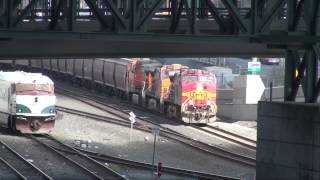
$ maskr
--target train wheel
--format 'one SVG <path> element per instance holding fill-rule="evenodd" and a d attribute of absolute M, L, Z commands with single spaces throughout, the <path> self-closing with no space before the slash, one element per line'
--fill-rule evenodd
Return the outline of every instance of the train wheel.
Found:
<path fill-rule="evenodd" d="M 151 98 L 147 100 L 147 108 L 151 110 L 157 110 L 157 100 L 156 100 L 152 98 Z"/>
<path fill-rule="evenodd" d="M 172 104 L 168 105 L 167 112 L 166 114 L 170 117 L 177 117 L 177 109 L 175 105 L 170 105 Z"/>

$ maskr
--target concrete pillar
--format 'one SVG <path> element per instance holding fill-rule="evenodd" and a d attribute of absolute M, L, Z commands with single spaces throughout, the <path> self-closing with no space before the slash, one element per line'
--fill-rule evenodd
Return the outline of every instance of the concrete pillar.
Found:
<path fill-rule="evenodd" d="M 258 106 L 257 153 L 257 159 L 256 176 L 258 180 L 262 179 L 301 180 L 320 180 L 320 108 L 319 104 L 309 104 L 289 102 L 259 102 Z"/>
<path fill-rule="evenodd" d="M 237 77 L 236 77 L 233 83 L 234 90 L 233 91 L 233 98 L 232 115 L 232 119 L 235 120 L 239 120 L 256 121 L 257 117 L 257 102 L 260 100 L 265 88 L 263 83 L 259 75 L 242 75 Z"/>

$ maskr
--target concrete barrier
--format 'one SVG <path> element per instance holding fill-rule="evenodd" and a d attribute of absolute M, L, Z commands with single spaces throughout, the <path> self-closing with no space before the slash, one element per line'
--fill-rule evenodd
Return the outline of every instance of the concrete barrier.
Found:
<path fill-rule="evenodd" d="M 316 180 L 320 179 L 320 108 L 319 104 L 312 104 L 281 102 L 259 102 L 258 108 L 257 145 L 257 166 L 256 170 L 257 174 L 257 179 L 269 179 L 297 180 L 299 179 Z"/>

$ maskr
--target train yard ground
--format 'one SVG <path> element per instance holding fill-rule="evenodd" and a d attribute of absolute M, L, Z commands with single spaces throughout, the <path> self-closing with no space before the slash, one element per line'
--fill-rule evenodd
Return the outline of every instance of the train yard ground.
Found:
<path fill-rule="evenodd" d="M 130 142 L 130 130 L 129 125 L 125 126 L 121 126 L 116 124 L 100 121 L 96 121 L 87 117 L 73 114 L 60 112 L 62 115 L 62 119 L 57 121 L 55 130 L 51 133 L 61 140 L 69 144 L 78 146 L 84 149 L 123 158 L 146 163 L 151 163 L 152 159 L 153 139 L 151 132 L 145 132 L 138 129 L 135 124 Z M 215 156 L 185 145 L 165 137 L 159 137 L 157 142 L 156 155 L 156 163 L 161 162 L 166 166 L 186 169 L 246 179 L 253 179 L 255 171 L 254 167 L 237 163 L 218 156 Z M 171 129 L 194 140 L 218 147 L 222 149 L 254 159 L 255 157 L 255 150 L 246 147 L 233 142 L 228 141 L 222 138 L 180 123 L 171 119 L 165 118 L 155 114 L 130 107 L 123 102 L 119 103 L 119 99 L 108 98 L 104 100 L 111 106 L 120 109 L 127 114 L 132 111 L 138 115 L 141 119 L 151 120 L 158 124 L 162 127 Z M 65 94 L 61 93 L 61 89 L 57 88 L 58 96 L 58 106 L 69 108 L 115 119 L 124 119 L 113 114 L 115 110 L 110 110 L 110 106 L 104 110 L 90 105 L 78 99 L 75 99 Z M 255 129 L 242 126 L 235 123 L 227 123 L 219 121 L 211 126 L 219 127 L 254 140 L 255 138 Z M 76 90 L 82 94 L 96 96 L 96 94 L 88 91 L 73 87 L 68 87 L 69 90 L 74 92 Z M 56 83 L 57 87 L 61 87 L 66 86 Z"/>
<path fill-rule="evenodd" d="M 56 86 L 58 100 L 57 104 L 59 117 L 51 136 L 68 145 L 84 152 L 96 152 L 96 160 L 119 174 L 119 178 L 136 179 L 147 179 L 156 178 L 151 172 L 152 166 L 153 136 L 150 130 L 154 124 L 161 126 L 161 131 L 173 131 L 181 137 L 174 139 L 172 135 L 160 134 L 157 140 L 156 149 L 155 164 L 161 162 L 164 166 L 161 179 L 197 179 L 202 176 L 206 179 L 224 179 L 228 177 L 244 179 L 254 179 L 255 173 L 255 148 L 244 145 L 236 141 L 231 141 L 200 129 L 205 128 L 210 131 L 210 126 L 217 127 L 232 133 L 229 137 L 235 134 L 245 137 L 254 141 L 256 136 L 254 127 L 246 127 L 242 124 L 223 122 L 221 119 L 207 127 L 195 127 L 186 125 L 155 113 L 147 112 L 129 105 L 124 101 L 114 98 L 106 97 L 100 100 L 101 104 L 83 97 L 97 97 L 97 93 L 58 82 Z M 67 177 L 92 178 L 89 173 L 78 167 L 32 139 L 24 136 L 11 134 L 4 131 L 0 135 L 0 139 L 7 143 L 16 150 L 28 163 L 38 167 L 46 175 L 39 179 L 52 179 Z M 130 142 L 130 126 L 123 121 L 128 121 L 128 114 L 131 110 L 138 116 L 132 132 L 132 137 Z M 14 179 L 19 177 L 12 169 L 4 165 L 0 172 L 11 175 Z M 125 161 L 129 160 L 132 162 L 115 163 L 113 158 L 119 158 Z M 63 148 L 56 148 L 56 152 L 67 153 Z M 64 89 L 74 93 L 75 98 L 66 93 Z M 104 160 L 98 159 L 104 154 L 110 159 Z M 69 174 L 64 174 L 63 170 L 70 168 Z M 146 123 L 150 120 L 155 124 Z M 6 146 L 2 145 L 3 151 Z M 104 107 L 103 103 L 109 105 Z M 112 123 L 117 121 L 122 123 Z M 24 147 L 28 144 L 28 148 Z"/>

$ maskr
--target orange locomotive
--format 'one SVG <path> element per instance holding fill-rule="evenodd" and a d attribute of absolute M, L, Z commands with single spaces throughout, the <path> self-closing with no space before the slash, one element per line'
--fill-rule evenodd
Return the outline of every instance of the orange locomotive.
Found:
<path fill-rule="evenodd" d="M 210 72 L 197 69 L 189 69 L 188 67 L 177 64 L 165 65 L 163 67 L 155 69 L 153 72 L 147 72 L 146 81 L 147 86 L 145 96 L 146 108 L 153 110 L 157 110 L 166 114 L 171 117 L 175 117 L 182 120 L 187 123 L 208 123 L 214 121 L 216 117 L 217 108 L 216 103 L 216 77 Z"/>

